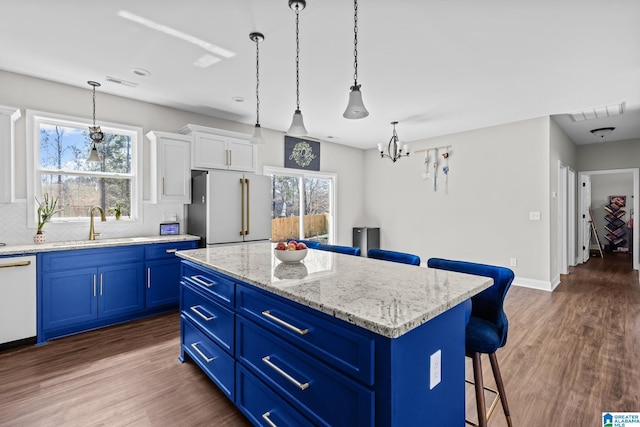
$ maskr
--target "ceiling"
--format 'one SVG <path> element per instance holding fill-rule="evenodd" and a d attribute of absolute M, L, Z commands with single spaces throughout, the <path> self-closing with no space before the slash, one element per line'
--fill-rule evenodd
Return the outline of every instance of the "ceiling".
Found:
<path fill-rule="evenodd" d="M 353 3 L 346 0 L 308 0 L 306 9 L 300 12 L 300 105 L 310 137 L 362 148 L 372 148 L 391 137 L 391 121 L 398 121 L 397 133 L 404 142 L 550 115 L 578 145 L 597 141 L 589 129 L 616 126 L 608 141 L 640 137 L 640 0 L 482 0 L 363 0 L 358 5 L 358 78 L 369 117 L 357 121 L 342 118 L 353 79 Z M 295 15 L 285 0 L 99 0 L 6 0 L 2 4 L 3 23 L 0 27 L 0 69 L 90 89 L 86 82 L 93 79 L 103 84 L 98 90 L 97 115 L 99 123 L 99 92 L 117 95 L 245 123 L 255 124 L 255 46 L 248 34 L 258 30 L 266 36 L 260 47 L 260 121 L 264 129 L 287 130 L 295 107 Z M 574 123 L 566 113 L 625 101 L 624 115 Z M 193 64 L 206 54 L 220 61 L 204 68 Z M 106 76 L 135 83 L 136 88 L 106 81 Z M 134 67 L 150 71 L 146 77 L 133 74 Z"/>

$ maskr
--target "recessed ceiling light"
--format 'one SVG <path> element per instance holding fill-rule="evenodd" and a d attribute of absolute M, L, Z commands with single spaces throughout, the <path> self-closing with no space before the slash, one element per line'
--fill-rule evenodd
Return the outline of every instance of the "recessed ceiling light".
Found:
<path fill-rule="evenodd" d="M 335 137 L 330 135 L 326 137 L 329 139 L 333 139 Z"/>
<path fill-rule="evenodd" d="M 244 98 L 240 96 L 235 96 L 237 97 L 233 97 L 232 100 L 236 102 L 241 103 L 245 101 L 245 99 Z"/>
<path fill-rule="evenodd" d="M 147 70 L 140 68 L 134 68 L 130 71 L 134 74 L 138 76 L 145 77 L 149 76 L 151 73 Z"/>

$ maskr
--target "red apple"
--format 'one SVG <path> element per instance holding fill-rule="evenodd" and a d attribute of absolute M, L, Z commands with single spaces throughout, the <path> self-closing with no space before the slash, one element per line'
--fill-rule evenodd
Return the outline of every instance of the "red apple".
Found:
<path fill-rule="evenodd" d="M 297 247 L 296 245 L 297 250 L 302 250 L 307 249 L 307 247 L 305 243 L 299 242 L 301 243 L 297 243 Z"/>
<path fill-rule="evenodd" d="M 287 244 L 289 245 L 294 244 L 292 245 L 297 245 L 297 241 L 293 240 L 289 240 Z"/>
<path fill-rule="evenodd" d="M 276 245 L 275 249 L 280 250 L 285 250 L 287 249 L 287 245 L 283 242 L 278 242 Z"/>

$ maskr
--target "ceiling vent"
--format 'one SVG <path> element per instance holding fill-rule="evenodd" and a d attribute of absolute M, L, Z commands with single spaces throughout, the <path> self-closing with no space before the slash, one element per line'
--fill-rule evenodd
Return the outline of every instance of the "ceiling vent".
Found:
<path fill-rule="evenodd" d="M 590 108 L 575 112 L 569 114 L 574 122 L 589 120 L 607 117 L 624 114 L 624 109 L 625 103 L 623 102 L 619 104 L 614 104 L 606 106 L 596 107 Z"/>
<path fill-rule="evenodd" d="M 113 83 L 122 85 L 134 88 L 138 86 L 138 83 L 132 82 L 117 78 L 109 76 L 106 76 L 106 81 Z"/>

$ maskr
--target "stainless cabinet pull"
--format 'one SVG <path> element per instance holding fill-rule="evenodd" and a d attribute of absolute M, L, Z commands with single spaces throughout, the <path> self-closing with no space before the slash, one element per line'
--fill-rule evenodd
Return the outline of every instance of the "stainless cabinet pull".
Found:
<path fill-rule="evenodd" d="M 103 294 L 103 275 L 101 272 L 100 277 L 100 296 L 104 295 Z"/>
<path fill-rule="evenodd" d="M 308 333 L 308 329 L 301 329 L 294 326 L 283 320 L 278 318 L 271 314 L 269 310 L 266 310 L 262 312 L 264 316 L 289 329 L 301 335 L 306 335 L 304 334 Z"/>
<path fill-rule="evenodd" d="M 206 321 L 214 320 L 215 316 L 210 316 L 208 317 L 206 316 L 197 309 L 197 307 L 203 308 L 201 306 L 198 305 L 190 307 L 190 309 L 203 319 Z"/>
<path fill-rule="evenodd" d="M 202 352 L 197 346 L 198 343 L 192 343 L 191 346 L 207 363 L 213 362 L 214 358 L 209 358 L 202 353 Z"/>
<path fill-rule="evenodd" d="M 265 412 L 262 416 L 263 420 L 264 420 L 268 423 L 270 427 L 277 427 L 277 425 L 271 421 L 269 417 L 271 416 L 270 412 Z"/>
<path fill-rule="evenodd" d="M 173 253 L 177 252 L 177 249 L 168 249 L 167 248 L 166 253 Z"/>
<path fill-rule="evenodd" d="M 31 264 L 31 261 L 20 261 L 22 262 L 17 262 L 9 264 L 6 264 L 0 265 L 0 268 L 7 268 L 14 267 L 27 266 Z"/>
<path fill-rule="evenodd" d="M 165 193 L 165 179 L 163 176 L 162 181 L 162 194 L 164 197 Z"/>
<path fill-rule="evenodd" d="M 93 278 L 93 296 L 96 297 L 96 276 L 94 273 Z"/>
<path fill-rule="evenodd" d="M 151 286 L 151 269 L 149 268 L 147 268 L 147 287 L 150 288 Z"/>
<path fill-rule="evenodd" d="M 290 375 L 274 364 L 270 360 L 270 356 L 266 356 L 262 358 L 262 361 L 293 384 L 297 386 L 301 390 L 306 390 L 310 386 L 308 382 L 302 383 L 298 381 Z"/>
<path fill-rule="evenodd" d="M 194 275 L 196 276 L 191 276 L 191 279 L 196 282 L 204 286 L 209 287 L 215 285 L 215 281 L 213 281 L 210 283 L 208 283 L 199 278 L 202 276 Z"/>

